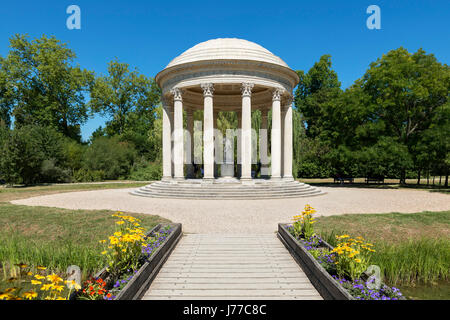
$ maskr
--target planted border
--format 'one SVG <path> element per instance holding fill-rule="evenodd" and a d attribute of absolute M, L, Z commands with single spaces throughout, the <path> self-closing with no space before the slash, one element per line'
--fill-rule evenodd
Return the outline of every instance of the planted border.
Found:
<path fill-rule="evenodd" d="M 120 290 L 118 294 L 113 300 L 137 300 L 141 298 L 149 287 L 159 271 L 175 247 L 182 235 L 182 225 L 179 223 L 169 223 L 164 225 L 159 224 L 149 231 L 145 236 L 151 236 L 162 228 L 164 227 L 171 226 L 172 230 L 167 238 L 162 245 L 157 248 L 151 256 L 150 258 L 146 259 L 143 264 L 131 278 L 128 282 L 125 287 Z M 112 279 L 106 267 L 97 273 L 94 277 L 96 279 L 100 278 L 105 280 L 109 286 L 118 279 Z M 75 299 L 76 295 L 74 294 L 70 299 Z"/>
<path fill-rule="evenodd" d="M 279 223 L 277 236 L 291 254 L 296 261 L 301 267 L 313 285 L 323 298 L 327 300 L 355 300 L 348 292 L 347 290 L 336 281 L 333 278 L 318 262 L 298 240 L 291 235 L 286 228 L 287 224 Z M 323 241 L 324 246 L 330 249 L 334 249 L 329 244 Z"/>
<path fill-rule="evenodd" d="M 288 250 L 307 275 L 314 286 L 324 299 L 333 300 L 356 300 L 334 277 L 330 275 L 326 269 L 309 253 L 305 245 L 302 241 L 295 238 L 287 229 L 288 224 L 279 223 L 277 236 Z M 321 238 L 321 246 L 332 251 L 333 247 Z M 365 272 L 360 276 L 361 281 L 367 281 L 369 277 Z M 406 298 L 400 294 L 397 294 L 396 300 L 406 300 Z M 389 287 L 382 283 L 381 282 L 381 287 Z"/>

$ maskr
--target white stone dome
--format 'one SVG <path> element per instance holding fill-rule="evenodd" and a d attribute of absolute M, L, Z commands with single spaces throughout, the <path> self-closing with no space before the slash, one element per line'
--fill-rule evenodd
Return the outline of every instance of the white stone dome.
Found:
<path fill-rule="evenodd" d="M 182 53 L 182 54 L 175 58 L 167 65 L 166 69 L 174 66 L 197 61 L 208 60 L 244 60 L 259 61 L 278 65 L 289 68 L 287 64 L 280 58 L 261 46 L 253 42 L 247 40 L 234 38 L 219 38 L 206 41 L 198 44 Z"/>

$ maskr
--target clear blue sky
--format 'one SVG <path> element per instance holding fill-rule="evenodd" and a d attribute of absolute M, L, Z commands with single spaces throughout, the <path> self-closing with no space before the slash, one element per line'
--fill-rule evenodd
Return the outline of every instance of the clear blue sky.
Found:
<path fill-rule="evenodd" d="M 8 53 L 9 38 L 16 33 L 28 33 L 33 39 L 43 34 L 54 35 L 77 53 L 77 61 L 82 67 L 101 74 L 106 72 L 107 63 L 116 57 L 138 69 L 142 73 L 152 77 L 167 65 L 171 59 L 200 42 L 219 37 L 236 37 L 256 42 L 280 57 L 294 70 L 308 70 L 324 54 L 331 54 L 333 66 L 344 88 L 348 87 L 365 72 L 370 62 L 374 61 L 384 53 L 402 46 L 413 52 L 422 47 L 426 52 L 435 54 L 439 61 L 450 64 L 450 0 L 396 0 L 382 1 L 378 0 L 280 1 L 269 2 L 248 0 L 244 1 L 157 1 L 77 0 L 33 1 L 3 1 L 0 10 L 0 55 L 4 56 Z M 66 28 L 67 8 L 71 3 L 81 7 L 81 30 L 70 30 Z M 370 30 L 366 27 L 367 7 L 373 4 L 381 8 L 381 30 Z M 104 119 L 95 117 L 82 127 L 83 138 L 88 139 L 93 130 L 104 123 Z"/>

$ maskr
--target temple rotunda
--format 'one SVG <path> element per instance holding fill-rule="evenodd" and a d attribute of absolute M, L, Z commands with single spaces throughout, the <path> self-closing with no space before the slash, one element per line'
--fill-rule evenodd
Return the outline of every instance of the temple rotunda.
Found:
<path fill-rule="evenodd" d="M 284 61 L 256 43 L 237 38 L 219 38 L 200 43 L 189 49 L 174 59 L 156 75 L 156 80 L 162 91 L 162 131 L 163 175 L 162 180 L 136 190 L 132 194 L 149 197 L 215 199 L 243 199 L 301 197 L 324 194 L 318 189 L 294 180 L 292 169 L 293 158 L 292 91 L 299 81 L 298 75 Z M 218 112 L 235 112 L 238 125 L 234 128 L 218 130 Z M 252 112 L 260 111 L 260 128 L 252 127 Z M 201 116 L 200 120 L 194 121 L 194 113 Z"/>

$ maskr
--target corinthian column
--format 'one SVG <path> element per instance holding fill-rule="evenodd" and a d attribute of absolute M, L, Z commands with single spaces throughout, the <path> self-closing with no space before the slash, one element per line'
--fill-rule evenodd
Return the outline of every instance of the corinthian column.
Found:
<path fill-rule="evenodd" d="M 176 180 L 180 180 L 184 179 L 184 151 L 183 144 L 184 140 L 183 119 L 183 115 L 182 90 L 179 88 L 175 88 L 170 91 L 174 97 L 174 133 L 173 131 L 174 139 L 174 150 L 173 154 L 174 166 L 174 177 Z"/>
<path fill-rule="evenodd" d="M 268 164 L 269 164 L 268 150 L 267 146 L 268 142 L 268 136 L 267 132 L 268 126 L 268 113 L 267 109 L 262 109 L 261 112 L 261 122 L 260 137 L 260 141 L 259 145 L 260 147 L 259 152 L 260 150 L 261 172 L 261 177 L 264 178 L 268 178 L 269 176 L 269 168 Z"/>
<path fill-rule="evenodd" d="M 201 85 L 202 90 L 203 88 L 204 104 L 204 128 L 203 135 L 204 153 L 203 157 L 204 171 L 203 182 L 213 182 L 214 178 L 214 126 L 213 101 L 213 94 L 214 88 L 212 83 L 206 83 Z"/>
<path fill-rule="evenodd" d="M 252 140 L 251 131 L 251 94 L 254 84 L 250 83 L 243 83 L 241 88 L 242 94 L 242 115 L 241 146 L 241 181 L 251 181 L 251 155 L 252 151 L 251 146 L 251 138 Z"/>
<path fill-rule="evenodd" d="M 292 170 L 293 152 L 293 135 L 292 124 L 293 120 L 292 115 L 293 110 L 292 109 L 292 96 L 290 96 L 287 102 L 287 105 L 285 110 L 284 123 L 284 162 L 283 179 L 288 180 L 293 180 Z"/>
<path fill-rule="evenodd" d="M 272 104 L 272 120 L 271 143 L 271 179 L 281 179 L 281 101 L 282 89 L 276 89 L 273 91 Z"/>
<path fill-rule="evenodd" d="M 189 178 L 193 178 L 194 176 L 194 168 L 193 164 L 194 160 L 194 120 L 193 115 L 194 111 L 190 109 L 186 112 L 187 117 L 187 121 L 186 144 L 185 152 L 186 156 L 186 169 L 187 177 Z"/>
<path fill-rule="evenodd" d="M 171 119 L 170 121 L 171 113 L 171 107 L 166 99 L 162 96 L 162 103 L 163 113 L 162 117 L 163 123 L 162 122 L 163 128 L 163 141 L 162 145 L 163 151 L 162 155 L 163 159 L 163 175 L 162 180 L 168 180 L 172 179 L 172 161 L 171 138 L 171 131 L 172 133 L 171 124 Z"/>

